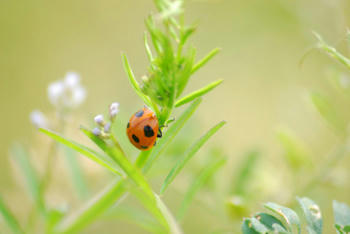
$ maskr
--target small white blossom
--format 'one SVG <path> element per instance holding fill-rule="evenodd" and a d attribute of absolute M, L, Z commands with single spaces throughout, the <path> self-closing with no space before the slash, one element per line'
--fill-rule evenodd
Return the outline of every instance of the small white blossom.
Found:
<path fill-rule="evenodd" d="M 42 112 L 38 110 L 35 110 L 30 113 L 30 120 L 35 127 L 38 128 L 46 128 L 48 126 L 48 122 L 46 117 Z"/>
<path fill-rule="evenodd" d="M 115 102 L 111 104 L 109 108 L 110 119 L 111 117 L 112 121 L 118 113 L 119 111 L 119 103 Z"/>
<path fill-rule="evenodd" d="M 103 115 L 100 114 L 94 117 L 94 119 L 95 123 L 101 126 L 104 126 L 105 124 L 104 120 Z"/>
<path fill-rule="evenodd" d="M 93 129 L 92 132 L 95 136 L 101 136 L 101 134 L 102 134 L 100 129 L 96 127 L 96 128 Z"/>
<path fill-rule="evenodd" d="M 65 77 L 64 82 L 66 86 L 66 87 L 73 88 L 79 86 L 80 82 L 80 75 L 78 73 L 74 72 L 67 72 L 66 76 Z"/>
<path fill-rule="evenodd" d="M 109 133 L 111 129 L 111 123 L 109 122 L 107 123 L 106 123 L 104 127 L 104 131 L 105 133 Z"/>
<path fill-rule="evenodd" d="M 48 86 L 48 97 L 50 102 L 54 105 L 58 105 L 61 98 L 64 93 L 65 89 L 64 83 L 61 81 L 56 81 L 52 83 Z"/>
<path fill-rule="evenodd" d="M 78 106 L 85 100 L 86 96 L 86 91 L 84 87 L 80 83 L 80 75 L 75 72 L 68 72 L 63 80 L 56 81 L 50 84 L 48 88 L 48 96 L 51 103 L 57 108 L 74 108 Z"/>

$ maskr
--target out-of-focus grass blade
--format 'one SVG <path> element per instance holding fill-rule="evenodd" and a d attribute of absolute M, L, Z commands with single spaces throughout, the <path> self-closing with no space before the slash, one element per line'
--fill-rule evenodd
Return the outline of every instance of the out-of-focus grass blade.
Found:
<path fill-rule="evenodd" d="M 117 206 L 119 207 L 107 211 L 105 215 L 103 215 L 103 218 L 122 219 L 124 219 L 129 222 L 137 225 L 149 232 L 152 233 L 160 233 L 165 229 L 162 229 L 156 221 L 156 220 L 151 217 L 147 214 L 139 209 L 136 209 L 132 207 L 121 206 Z"/>
<path fill-rule="evenodd" d="M 195 154 L 210 138 L 212 136 L 227 122 L 223 121 L 222 121 L 212 128 L 205 134 L 194 143 L 185 153 L 184 157 L 177 162 L 168 175 L 163 183 L 162 187 L 159 194 L 163 194 L 167 188 L 170 184 L 175 178 L 186 164 Z"/>
<path fill-rule="evenodd" d="M 127 58 L 125 54 L 122 54 L 122 56 L 124 68 L 128 76 L 130 82 L 134 90 L 145 103 L 147 105 L 151 107 L 152 105 L 152 104 L 147 96 L 143 94 L 135 77 L 133 73 Z"/>
<path fill-rule="evenodd" d="M 101 139 L 93 134 L 92 132 L 84 128 L 81 128 L 85 135 L 89 137 L 95 144 L 115 161 L 124 171 L 135 184 L 139 186 L 146 197 L 146 199 L 140 199 L 146 207 L 150 209 L 150 210 L 156 217 L 161 224 L 165 227 L 169 227 L 163 215 L 156 206 L 156 199 L 154 194 L 151 188 L 146 179 L 142 174 L 139 169 L 132 164 L 130 162 L 122 152 L 116 147 L 111 146 Z"/>
<path fill-rule="evenodd" d="M 148 43 L 147 37 L 147 33 L 145 33 L 144 36 L 144 43 L 147 55 L 151 63 L 153 61 L 153 57 L 151 49 Z"/>
<path fill-rule="evenodd" d="M 24 233 L 18 222 L 11 212 L 7 207 L 3 201 L 1 195 L 0 197 L 0 212 L 2 215 L 4 220 L 11 229 L 12 230 L 14 234 L 17 234 Z"/>
<path fill-rule="evenodd" d="M 221 78 L 220 80 L 213 82 L 206 86 L 196 91 L 195 91 L 188 95 L 182 98 L 175 103 L 175 107 L 178 107 L 192 101 L 193 100 L 201 96 L 202 96 L 207 93 L 214 89 L 216 87 L 224 81 Z"/>
<path fill-rule="evenodd" d="M 110 171 L 118 175 L 122 176 L 123 174 L 117 170 L 112 161 L 93 150 L 85 146 L 70 140 L 50 130 L 41 128 L 39 130 L 58 142 L 59 142 L 78 152 L 87 157 L 98 164 L 104 167 Z"/>
<path fill-rule="evenodd" d="M 345 227 L 350 225 L 350 208 L 347 204 L 339 202 L 334 200 L 333 203 L 333 208 L 335 223 L 338 233 L 341 233 L 342 230 L 345 234 L 344 227 Z"/>
<path fill-rule="evenodd" d="M 146 163 L 144 168 L 144 172 L 146 172 L 150 169 L 154 162 L 172 141 L 177 134 L 192 115 L 198 107 L 201 101 L 200 97 L 194 101 L 191 104 L 180 116 L 168 129 L 163 135 L 163 137 L 158 140 L 157 144 L 153 149 L 150 156 L 149 155 L 149 159 Z"/>
<path fill-rule="evenodd" d="M 186 193 L 178 211 L 178 215 L 177 216 L 178 220 L 181 220 L 184 216 L 187 210 L 195 195 L 206 182 L 226 163 L 226 159 L 221 159 L 216 162 L 210 162 L 194 181 L 191 185 Z"/>
<path fill-rule="evenodd" d="M 46 215 L 44 200 L 40 191 L 40 183 L 37 174 L 35 170 L 32 166 L 29 159 L 29 154 L 24 147 L 17 143 L 12 146 L 12 155 L 21 172 L 26 183 L 27 188 L 32 198 L 36 204 L 37 208 L 41 213 L 41 214 Z"/>
<path fill-rule="evenodd" d="M 181 229 L 178 225 L 175 219 L 171 213 L 161 199 L 157 194 L 155 194 L 157 205 L 158 207 L 161 211 L 167 221 L 168 224 L 171 232 L 169 233 L 174 234 L 182 234 L 182 230 Z"/>
<path fill-rule="evenodd" d="M 276 203 L 269 202 L 265 204 L 264 207 L 276 214 L 280 216 L 285 222 L 288 226 L 287 227 L 289 232 L 294 233 L 294 227 L 296 227 L 297 231 L 298 234 L 302 233 L 301 232 L 301 227 L 300 220 L 298 216 L 292 209 L 276 204 Z"/>
<path fill-rule="evenodd" d="M 338 131 L 343 133 L 346 128 L 344 127 L 345 125 L 344 121 L 340 118 L 328 99 L 324 96 L 319 93 L 313 91 L 310 95 L 311 100 L 314 105 L 323 118 L 333 127 Z"/>
<path fill-rule="evenodd" d="M 128 183 L 126 179 L 121 178 L 116 180 L 109 186 L 103 191 L 88 201 L 81 209 L 64 219 L 56 227 L 54 233 L 78 233 L 87 226 L 102 213 L 107 209 L 114 205 L 122 196 L 128 188 Z"/>
<path fill-rule="evenodd" d="M 235 194 L 241 195 L 245 195 L 247 191 L 246 192 L 247 185 L 251 179 L 258 162 L 259 158 L 261 157 L 261 153 L 256 150 L 248 152 L 243 158 L 243 160 L 239 165 L 237 175 L 235 179 L 235 181 L 232 192 Z"/>
<path fill-rule="evenodd" d="M 317 47 L 321 49 L 327 53 L 329 55 L 334 58 L 338 61 L 343 64 L 349 69 L 350 69 L 350 59 L 346 57 L 339 52 L 333 47 L 328 45 L 318 33 L 314 32 L 313 32 L 316 37 L 318 40 L 318 42 Z"/>
<path fill-rule="evenodd" d="M 208 53 L 209 54 L 204 57 L 204 58 L 199 61 L 193 66 L 192 71 L 191 73 L 193 74 L 194 73 L 203 66 L 209 61 L 219 52 L 220 52 L 221 49 L 220 48 L 216 48 L 214 49 Z"/>
<path fill-rule="evenodd" d="M 295 136 L 289 129 L 283 128 L 284 129 L 281 128 L 277 130 L 277 136 L 283 147 L 285 152 L 285 157 L 289 165 L 294 169 L 299 169 L 302 167 L 308 167 L 312 165 L 310 158 L 310 156 L 307 150 L 302 141 Z"/>
<path fill-rule="evenodd" d="M 305 197 L 301 198 L 296 198 L 299 203 L 301 207 L 306 218 L 306 219 L 308 226 L 307 228 L 309 233 L 316 234 L 322 234 L 322 228 L 323 224 L 322 217 L 320 209 L 316 203 L 310 199 Z"/>
<path fill-rule="evenodd" d="M 77 156 L 75 153 L 75 151 L 70 148 L 63 146 L 63 149 L 65 153 L 66 158 L 67 166 L 70 170 L 71 174 L 71 178 L 73 182 L 74 187 L 77 191 L 78 195 L 81 199 L 85 199 L 88 197 L 89 193 L 88 187 L 81 168 L 78 161 Z"/>

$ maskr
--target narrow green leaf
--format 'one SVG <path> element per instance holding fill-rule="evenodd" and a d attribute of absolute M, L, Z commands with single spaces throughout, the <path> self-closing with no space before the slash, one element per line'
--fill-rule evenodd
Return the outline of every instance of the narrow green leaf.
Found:
<path fill-rule="evenodd" d="M 104 167 L 110 171 L 118 175 L 122 176 L 123 174 L 118 171 L 111 160 L 105 157 L 93 150 L 85 146 L 70 140 L 50 130 L 41 128 L 39 130 L 58 142 L 59 142 L 80 153 L 98 164 Z"/>
<path fill-rule="evenodd" d="M 158 208 L 159 208 L 167 221 L 168 225 L 169 223 L 170 233 L 173 234 L 181 234 L 182 232 L 181 228 L 178 225 L 175 219 L 171 213 L 161 199 L 156 193 L 155 195 L 156 199 Z"/>
<path fill-rule="evenodd" d="M 46 210 L 44 201 L 41 193 L 40 192 L 40 184 L 37 173 L 31 164 L 29 159 L 30 157 L 29 153 L 24 148 L 24 147 L 19 144 L 14 144 L 12 148 L 12 155 L 22 174 L 26 185 L 30 195 L 35 203 L 37 208 L 41 213 L 41 214 L 46 215 Z"/>
<path fill-rule="evenodd" d="M 153 57 L 151 49 L 148 43 L 147 37 L 147 33 L 145 33 L 144 36 L 144 43 L 147 55 L 150 62 L 154 61 L 153 60 Z"/>
<path fill-rule="evenodd" d="M 174 138 L 182 128 L 198 107 L 201 101 L 200 97 L 194 101 L 191 104 L 180 116 L 168 129 L 158 141 L 156 146 L 154 147 L 148 160 L 145 165 L 143 171 L 146 172 L 151 168 L 154 162 L 161 154 L 170 144 Z"/>
<path fill-rule="evenodd" d="M 333 208 L 335 223 L 339 225 L 343 228 L 345 226 L 350 225 L 350 208 L 347 204 L 339 202 L 334 200 L 333 203 Z"/>
<path fill-rule="evenodd" d="M 4 220 L 11 229 L 14 234 L 17 234 L 24 233 L 18 222 L 14 216 L 11 212 L 7 207 L 3 201 L 1 195 L 0 197 L 0 212 L 3 217 Z"/>
<path fill-rule="evenodd" d="M 247 193 L 247 185 L 251 183 L 250 182 L 252 178 L 259 159 L 260 159 L 261 155 L 259 151 L 254 150 L 249 152 L 243 157 L 243 161 L 239 163 L 239 165 L 237 170 L 237 174 L 235 178 L 235 182 L 234 183 L 232 192 L 241 196 L 245 196 Z"/>
<path fill-rule="evenodd" d="M 345 128 L 345 124 L 343 120 L 341 119 L 340 118 L 336 111 L 333 107 L 328 99 L 324 96 L 319 93 L 313 91 L 310 95 L 312 101 L 314 105 L 323 118 L 333 127 L 340 132 L 344 132 Z"/>
<path fill-rule="evenodd" d="M 316 203 L 310 199 L 305 197 L 301 198 L 296 197 L 301 207 L 306 218 L 306 219 L 308 226 L 308 232 L 311 234 L 322 234 L 322 229 L 323 223 L 320 209 Z"/>
<path fill-rule="evenodd" d="M 127 58 L 125 54 L 122 54 L 122 56 L 124 68 L 128 76 L 130 82 L 134 90 L 137 94 L 144 102 L 147 105 L 151 107 L 152 105 L 149 98 L 145 95 L 143 93 L 140 88 L 138 83 L 134 75 L 130 66 Z"/>
<path fill-rule="evenodd" d="M 321 49 L 327 53 L 330 56 L 334 58 L 338 61 L 344 65 L 349 69 L 350 69 L 350 59 L 346 57 L 339 52 L 333 47 L 328 45 L 323 39 L 320 35 L 315 32 L 314 33 L 314 34 L 318 40 L 318 44 L 317 47 Z"/>
<path fill-rule="evenodd" d="M 126 179 L 116 179 L 111 185 L 106 187 L 103 191 L 89 201 L 85 203 L 83 207 L 75 213 L 70 215 L 64 219 L 56 226 L 55 231 L 58 233 L 78 233 L 91 223 L 95 219 L 102 213 L 106 210 L 112 206 L 118 201 L 128 188 L 128 183 Z"/>
<path fill-rule="evenodd" d="M 210 162 L 202 171 L 199 175 L 193 182 L 186 193 L 178 211 L 178 215 L 177 216 L 178 220 L 181 220 L 184 216 L 190 204 L 195 196 L 195 195 L 206 182 L 226 163 L 226 159 L 221 159 L 214 162 Z"/>
<path fill-rule="evenodd" d="M 293 228 L 295 225 L 297 229 L 297 233 L 301 234 L 301 229 L 300 220 L 298 216 L 292 209 L 278 205 L 278 204 L 270 202 L 267 203 L 263 206 L 276 214 L 277 214 L 283 218 L 287 225 L 290 232 L 293 232 Z"/>
<path fill-rule="evenodd" d="M 294 135 L 292 131 L 286 128 L 281 128 L 277 130 L 277 137 L 278 139 L 281 143 L 284 149 L 285 153 L 285 157 L 288 163 L 292 168 L 296 170 L 301 168 L 302 167 L 308 166 L 312 165 L 310 158 L 310 156 L 305 146 L 301 140 Z"/>
<path fill-rule="evenodd" d="M 221 49 L 220 48 L 216 48 L 214 49 L 207 54 L 209 55 L 207 55 L 202 59 L 195 64 L 192 69 L 192 74 L 194 73 L 203 66 L 209 61 L 219 52 L 220 52 Z"/>
<path fill-rule="evenodd" d="M 111 220 L 120 219 L 124 219 L 130 223 L 134 224 L 139 226 L 145 230 L 151 233 L 160 233 L 165 230 L 161 228 L 156 221 L 156 220 L 151 217 L 146 213 L 139 209 L 136 209 L 132 207 L 119 205 L 117 208 L 110 209 L 110 210 L 106 212 L 103 216 L 104 219 L 113 219 Z"/>
<path fill-rule="evenodd" d="M 277 227 L 278 231 L 282 231 L 286 232 L 285 228 L 282 222 L 275 217 L 269 214 L 265 213 L 259 213 L 253 216 L 268 229 L 274 231 Z"/>
<path fill-rule="evenodd" d="M 96 136 L 90 131 L 84 128 L 81 128 L 85 135 L 89 137 L 95 144 L 115 161 L 124 171 L 134 183 L 140 187 L 146 198 L 141 200 L 146 207 L 150 209 L 150 210 L 155 216 L 162 225 L 167 228 L 169 227 L 164 216 L 158 209 L 154 209 L 156 206 L 156 199 L 154 194 L 151 188 L 146 179 L 142 174 L 139 169 L 132 164 L 120 150 L 120 149 L 112 145 L 108 145 L 105 141 Z"/>
<path fill-rule="evenodd" d="M 193 100 L 199 97 L 200 97 L 214 89 L 216 87 L 224 81 L 221 79 L 217 81 L 215 81 L 204 87 L 196 91 L 195 91 L 188 95 L 182 98 L 175 103 L 175 107 L 178 107 L 192 101 Z"/>
<path fill-rule="evenodd" d="M 163 194 L 167 188 L 183 168 L 186 164 L 195 154 L 210 138 L 212 136 L 224 125 L 227 123 L 224 121 L 222 121 L 212 128 L 204 135 L 195 142 L 185 153 L 184 157 L 178 161 L 171 171 L 170 172 L 163 183 L 162 187 L 159 194 Z"/>
<path fill-rule="evenodd" d="M 68 169 L 69 168 L 73 185 L 77 192 L 79 197 L 82 199 L 86 199 L 88 197 L 89 193 L 88 187 L 81 168 L 74 150 L 68 147 L 64 146 L 63 145 L 63 149 L 65 153 L 67 165 Z"/>
<path fill-rule="evenodd" d="M 242 233 L 245 234 L 258 234 L 260 233 L 256 231 L 252 226 L 251 220 L 250 218 L 246 218 L 243 220 L 242 227 Z"/>

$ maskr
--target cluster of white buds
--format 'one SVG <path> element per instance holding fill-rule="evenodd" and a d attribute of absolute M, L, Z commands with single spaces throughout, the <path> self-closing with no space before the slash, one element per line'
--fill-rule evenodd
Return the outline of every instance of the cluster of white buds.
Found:
<path fill-rule="evenodd" d="M 94 135 L 104 138 L 108 138 L 110 135 L 112 124 L 114 121 L 119 111 L 119 103 L 115 102 L 109 106 L 109 121 L 105 121 L 105 120 L 102 114 L 95 116 L 94 121 L 97 125 L 92 131 Z"/>
<path fill-rule="evenodd" d="M 86 96 L 86 91 L 84 87 L 80 83 L 80 75 L 75 72 L 67 72 L 65 79 L 56 81 L 50 84 L 48 88 L 48 96 L 49 100 L 55 107 L 60 108 L 66 108 L 70 109 L 75 108 L 81 104 L 85 100 Z"/>
<path fill-rule="evenodd" d="M 56 81 L 52 83 L 48 86 L 48 97 L 49 101 L 53 104 L 58 111 L 62 111 L 62 109 L 70 109 L 74 108 L 78 106 L 85 100 L 86 96 L 86 91 L 84 87 L 80 83 L 80 75 L 75 72 L 68 72 L 63 80 Z M 30 115 L 30 120 L 35 127 L 40 128 L 47 128 L 49 124 L 48 120 L 42 112 L 38 110 L 33 110 Z"/>

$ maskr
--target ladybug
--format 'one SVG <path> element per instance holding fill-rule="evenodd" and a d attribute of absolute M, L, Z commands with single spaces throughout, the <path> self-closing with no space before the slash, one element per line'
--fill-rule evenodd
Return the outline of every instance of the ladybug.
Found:
<path fill-rule="evenodd" d="M 161 137 L 161 132 L 159 127 L 158 120 L 154 112 L 146 106 L 140 110 L 133 115 L 131 117 L 127 125 L 126 133 L 131 143 L 137 148 L 143 151 L 151 149 L 156 143 L 157 137 Z"/>

